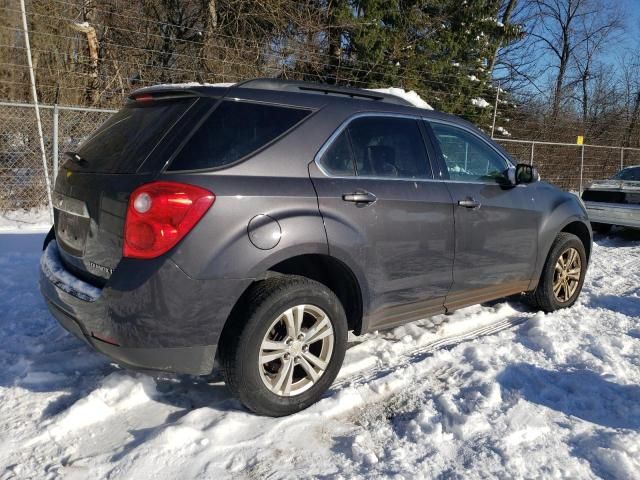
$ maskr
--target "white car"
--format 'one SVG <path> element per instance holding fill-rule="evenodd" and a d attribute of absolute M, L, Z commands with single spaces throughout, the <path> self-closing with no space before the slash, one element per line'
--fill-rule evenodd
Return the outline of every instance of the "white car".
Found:
<path fill-rule="evenodd" d="M 608 232 L 613 225 L 635 228 L 640 228 L 640 165 L 625 168 L 621 170 L 611 179 L 593 182 L 582 194 L 582 199 L 585 204 L 593 230 L 602 233 Z"/>

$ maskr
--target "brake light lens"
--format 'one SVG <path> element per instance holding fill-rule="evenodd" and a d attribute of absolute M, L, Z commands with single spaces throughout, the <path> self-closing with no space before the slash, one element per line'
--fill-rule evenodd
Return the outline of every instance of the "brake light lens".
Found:
<path fill-rule="evenodd" d="M 215 196 L 211 191 L 196 186 L 174 182 L 165 182 L 159 181 L 140 186 L 130 196 L 125 220 L 123 253 L 123 257 L 148 259 L 157 257 L 165 253 L 173 247 L 188 234 L 213 204 L 215 200 Z"/>

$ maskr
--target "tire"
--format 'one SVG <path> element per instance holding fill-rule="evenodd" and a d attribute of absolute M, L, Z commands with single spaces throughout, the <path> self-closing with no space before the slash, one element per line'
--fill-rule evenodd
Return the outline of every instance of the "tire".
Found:
<path fill-rule="evenodd" d="M 544 266 L 538 286 L 529 296 L 529 301 L 533 306 L 546 312 L 551 312 L 559 309 L 571 307 L 577 299 L 581 291 L 586 273 L 587 261 L 584 245 L 577 236 L 562 231 L 556 238 L 551 248 Z M 562 283 L 556 273 L 556 268 L 561 254 L 566 261 L 571 250 L 575 251 L 579 258 L 580 270 L 576 278 L 575 269 L 567 269 L 574 272 L 574 277 L 569 279 L 569 283 L 573 279 L 576 283 L 567 284 L 570 288 L 566 291 L 565 286 L 561 286 L 558 292 L 554 294 L 554 281 Z"/>
<path fill-rule="evenodd" d="M 246 408 L 257 414 L 277 417 L 291 414 L 304 409 L 316 402 L 330 386 L 341 368 L 346 349 L 348 330 L 346 317 L 343 306 L 335 294 L 323 284 L 301 276 L 282 276 L 261 281 L 252 287 L 230 319 L 231 325 L 224 331 L 219 348 L 219 358 L 226 385 Z M 324 335 L 321 339 L 307 345 L 299 338 L 310 333 L 314 337 Z M 312 362 L 310 356 L 326 360 L 326 367 L 323 371 Z M 264 349 L 265 342 L 274 342 L 267 345 L 279 345 L 278 349 Z M 313 380 L 309 373 L 309 368 L 320 375 Z M 294 328 L 297 318 L 302 318 L 301 328 Z M 289 335 L 291 331 L 302 332 L 294 339 Z M 281 355 L 272 361 L 264 363 L 264 359 Z M 332 328 L 333 336 L 326 333 Z M 284 377 L 282 384 L 277 381 Z M 287 384 L 291 389 L 286 393 Z"/>
<path fill-rule="evenodd" d="M 612 228 L 612 224 L 607 224 L 601 223 L 591 222 L 592 230 L 598 233 L 602 234 L 606 234 L 610 232 Z"/>

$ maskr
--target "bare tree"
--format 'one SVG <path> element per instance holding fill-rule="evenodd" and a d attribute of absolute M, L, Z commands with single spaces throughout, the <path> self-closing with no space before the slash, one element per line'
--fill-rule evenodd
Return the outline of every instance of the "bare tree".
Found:
<path fill-rule="evenodd" d="M 575 85 L 574 80 L 568 77 L 576 64 L 576 59 L 588 54 L 589 60 L 581 62 L 583 78 L 588 81 L 590 66 L 606 41 L 623 26 L 618 8 L 612 8 L 611 3 L 604 0 L 531 0 L 531 7 L 535 16 L 535 21 L 528 33 L 529 38 L 540 48 L 547 53 L 550 60 L 549 67 L 555 70 L 553 77 L 553 91 L 551 99 L 551 111 L 554 121 L 558 116 L 565 94 L 565 89 Z"/>

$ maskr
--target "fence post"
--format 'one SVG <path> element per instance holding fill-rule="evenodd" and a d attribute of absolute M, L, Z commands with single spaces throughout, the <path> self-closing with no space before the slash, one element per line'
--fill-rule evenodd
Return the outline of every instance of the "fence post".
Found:
<path fill-rule="evenodd" d="M 29 36 L 25 4 L 24 0 L 20 1 L 22 16 L 22 20 L 25 38 L 25 42 L 31 85 L 32 95 L 33 97 L 38 133 L 41 153 L 45 178 L 47 197 L 51 222 L 53 223 L 53 210 L 51 188 L 51 184 L 49 176 L 42 126 L 35 80 L 35 72 L 33 66 Z"/>
<path fill-rule="evenodd" d="M 620 165 L 620 166 L 621 171 L 624 167 L 624 148 L 625 147 L 621 148 Z"/>
<path fill-rule="evenodd" d="M 58 105 L 56 102 L 53 109 L 53 128 L 52 137 L 53 165 L 53 169 L 52 176 L 53 184 L 55 185 L 57 175 L 58 171 L 59 158 L 58 157 L 59 153 L 58 148 L 58 138 L 59 134 L 58 132 L 59 112 Z"/>
<path fill-rule="evenodd" d="M 583 190 L 583 180 L 584 160 L 584 153 L 585 149 L 584 145 L 582 145 L 581 150 L 581 157 L 580 176 L 579 191 L 579 195 L 582 196 Z"/>
<path fill-rule="evenodd" d="M 495 105 L 494 107 L 493 120 L 491 132 L 491 136 L 492 140 L 494 138 L 494 134 L 496 122 L 497 112 L 499 99 L 500 87 L 500 83 L 498 83 L 496 95 Z"/>
<path fill-rule="evenodd" d="M 535 142 L 532 142 L 531 147 L 530 162 L 530 166 L 533 166 L 534 158 L 534 154 Z"/>

